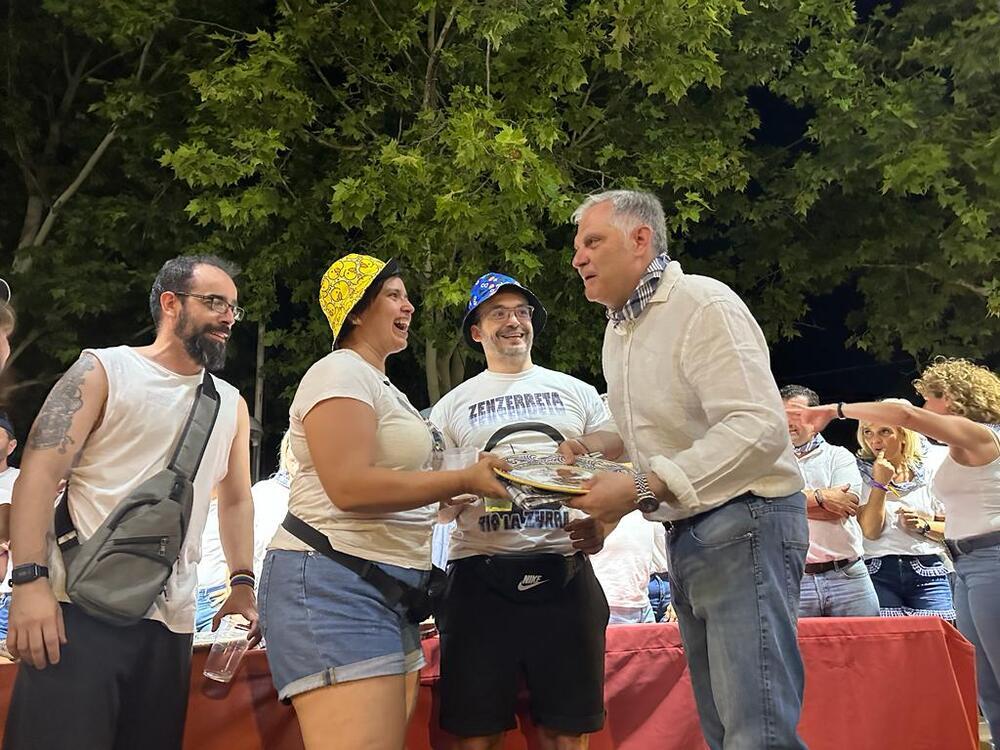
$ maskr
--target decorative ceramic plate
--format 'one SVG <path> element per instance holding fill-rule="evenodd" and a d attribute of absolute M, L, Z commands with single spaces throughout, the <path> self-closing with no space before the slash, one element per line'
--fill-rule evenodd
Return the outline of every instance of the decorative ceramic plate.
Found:
<path fill-rule="evenodd" d="M 516 453 L 502 456 L 510 466 L 510 471 L 493 469 L 498 475 L 514 482 L 538 489 L 554 492 L 570 494 L 585 494 L 588 490 L 581 485 L 598 473 L 607 471 L 622 472 L 628 470 L 620 464 L 600 458 L 585 456 L 578 456 L 574 465 L 564 464 L 561 454 L 540 455 L 529 453 Z"/>

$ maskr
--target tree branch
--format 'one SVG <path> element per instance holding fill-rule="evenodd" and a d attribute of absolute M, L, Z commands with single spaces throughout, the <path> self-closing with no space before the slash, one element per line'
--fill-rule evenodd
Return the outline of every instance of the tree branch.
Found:
<path fill-rule="evenodd" d="M 971 292 L 985 299 L 989 298 L 989 290 L 983 286 L 978 286 L 961 278 L 944 278 L 935 273 L 936 269 L 932 266 L 924 264 L 918 265 L 911 265 L 888 263 L 871 263 L 869 264 L 857 264 L 857 268 L 885 269 L 907 271 L 918 271 L 942 283 L 959 287 Z"/>
<path fill-rule="evenodd" d="M 376 16 L 381 22 L 391 33 L 396 31 L 386 20 L 379 10 L 375 0 L 368 0 Z M 404 47 L 402 51 L 407 60 L 411 65 L 414 62 L 407 49 Z"/>
<path fill-rule="evenodd" d="M 427 110 L 431 108 L 431 103 L 435 94 L 436 73 L 441 51 L 445 43 L 447 35 L 457 13 L 458 6 L 456 2 L 452 7 L 433 48 L 426 67 L 424 92 L 422 109 Z M 429 43 L 431 30 L 429 26 Z"/>
<path fill-rule="evenodd" d="M 7 360 L 6 367 L 10 367 L 24 351 L 28 347 L 42 335 L 43 331 L 42 327 L 36 327 L 26 336 L 19 339 L 19 343 L 11 352 Z"/>
<path fill-rule="evenodd" d="M 149 51 L 155 37 L 155 31 L 149 37 L 143 47 L 137 69 L 134 75 L 134 79 L 137 81 L 141 81 L 142 75 L 146 64 Z"/>
<path fill-rule="evenodd" d="M 30 244 L 35 245 L 43 245 L 54 225 L 59 212 L 68 200 L 73 197 L 97 165 L 116 135 L 118 126 L 116 124 L 111 127 L 70 185 L 63 192 L 52 205 L 38 233 Z"/>

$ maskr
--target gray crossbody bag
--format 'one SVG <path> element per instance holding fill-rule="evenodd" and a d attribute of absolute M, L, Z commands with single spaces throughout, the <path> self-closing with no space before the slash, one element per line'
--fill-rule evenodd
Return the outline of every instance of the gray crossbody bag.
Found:
<path fill-rule="evenodd" d="M 118 504 L 92 536 L 81 543 L 68 511 L 68 485 L 56 509 L 55 522 L 56 542 L 61 552 L 66 574 L 66 592 L 72 603 L 94 618 L 113 625 L 124 626 L 134 624 L 143 618 L 159 594 L 163 592 L 177 560 L 188 528 L 193 502 L 193 483 L 220 410 L 221 399 L 207 369 L 168 466 L 143 482 Z"/>

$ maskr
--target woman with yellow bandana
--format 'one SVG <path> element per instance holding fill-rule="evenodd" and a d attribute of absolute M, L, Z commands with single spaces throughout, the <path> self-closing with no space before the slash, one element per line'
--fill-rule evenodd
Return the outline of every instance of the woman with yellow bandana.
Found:
<path fill-rule="evenodd" d="M 414 310 L 396 263 L 351 253 L 332 264 L 321 281 L 320 303 L 333 332 L 334 350 L 313 365 L 302 379 L 290 409 L 291 451 L 301 466 L 290 487 L 289 516 L 270 543 L 260 582 L 261 627 L 267 642 L 271 672 L 280 698 L 294 705 L 306 748 L 401 750 L 414 706 L 423 659 L 417 625 L 409 620 L 406 607 L 386 598 L 383 589 L 347 566 L 366 560 L 404 587 L 419 590 L 427 583 L 437 501 L 464 494 L 501 496 L 505 493 L 491 468 L 502 463 L 488 454 L 476 465 L 459 471 L 430 471 L 440 438 L 384 373 L 387 357 L 405 349 Z M 319 533 L 316 545 L 302 540 Z"/>

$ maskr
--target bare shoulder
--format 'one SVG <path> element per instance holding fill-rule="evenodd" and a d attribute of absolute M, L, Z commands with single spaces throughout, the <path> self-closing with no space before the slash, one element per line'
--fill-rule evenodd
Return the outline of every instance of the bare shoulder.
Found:
<path fill-rule="evenodd" d="M 64 454 L 75 441 L 70 435 L 70 430 L 77 414 L 87 406 L 95 419 L 100 414 L 107 396 L 107 376 L 98 358 L 89 352 L 84 352 L 74 364 L 67 370 L 49 393 L 33 425 L 28 438 L 28 447 L 35 450 L 55 449 Z"/>

